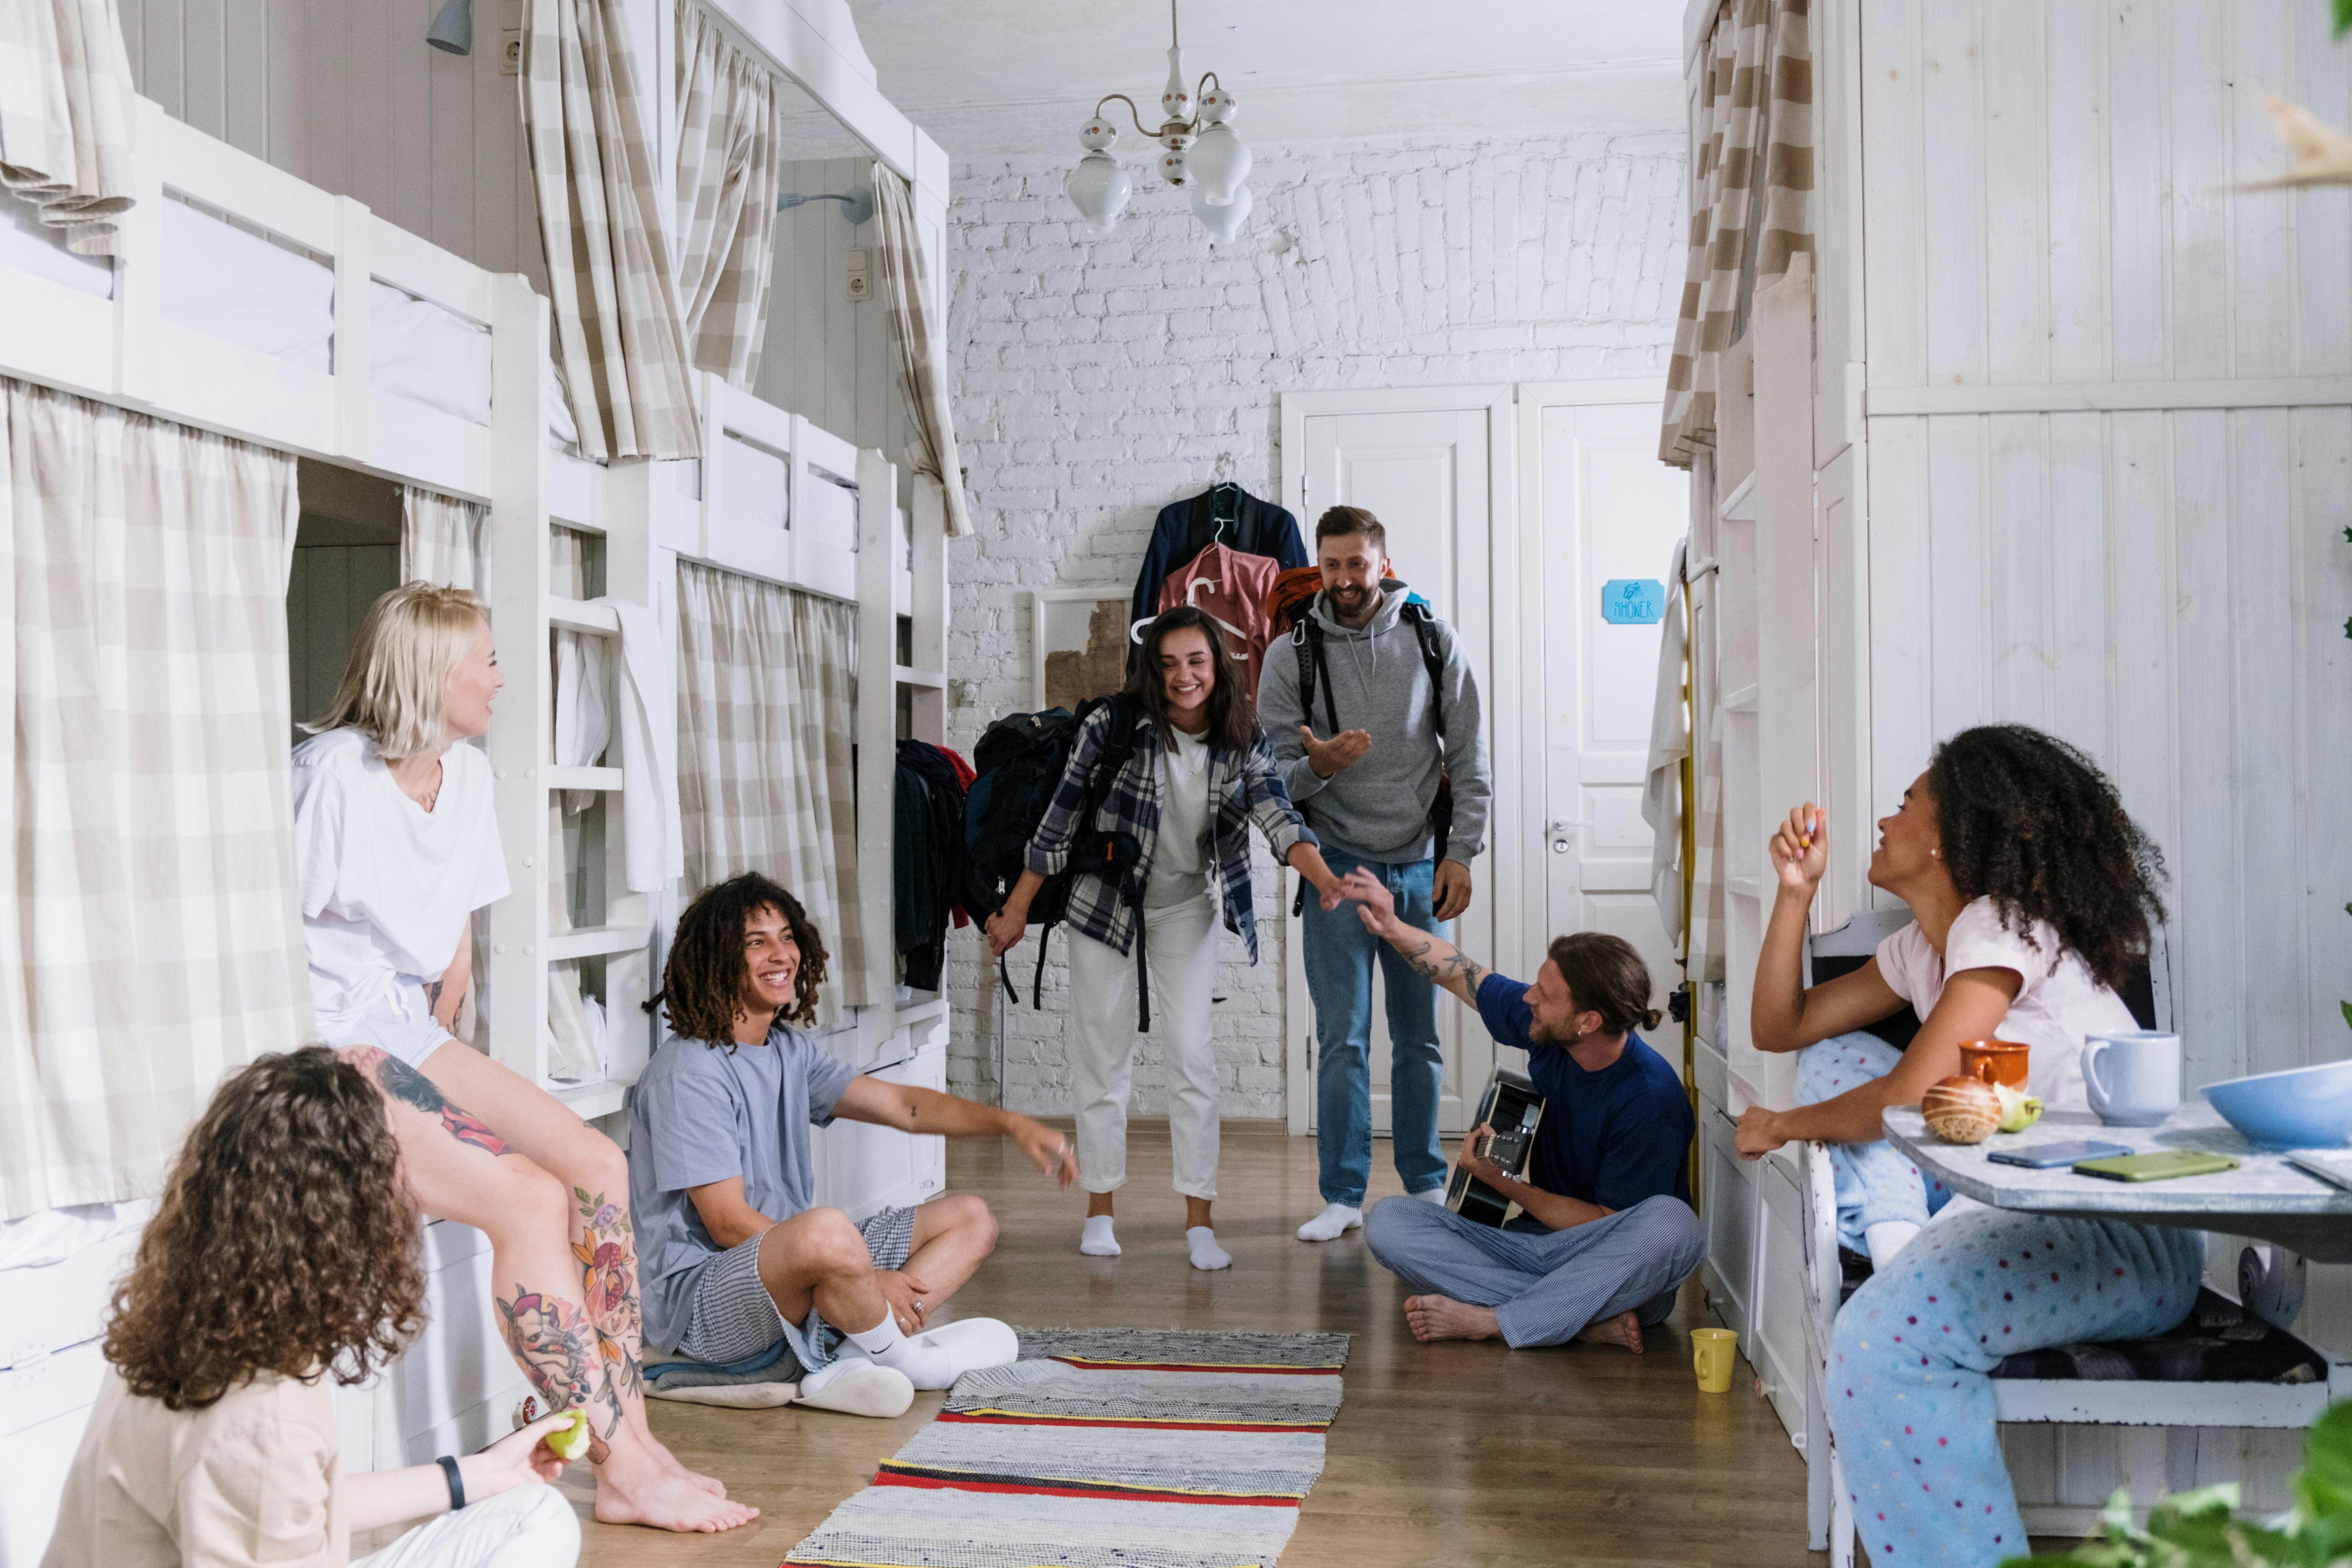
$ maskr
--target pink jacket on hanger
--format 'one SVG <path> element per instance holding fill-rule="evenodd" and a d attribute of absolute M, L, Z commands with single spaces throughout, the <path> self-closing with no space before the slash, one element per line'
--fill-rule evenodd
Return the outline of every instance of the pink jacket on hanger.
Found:
<path fill-rule="evenodd" d="M 1272 633 L 1265 613 L 1265 595 L 1283 567 L 1274 558 L 1238 552 L 1222 543 L 1213 543 L 1164 581 L 1159 607 L 1161 612 L 1190 604 L 1223 624 L 1226 648 L 1243 670 L 1244 692 L 1253 712 L 1259 672 Z"/>

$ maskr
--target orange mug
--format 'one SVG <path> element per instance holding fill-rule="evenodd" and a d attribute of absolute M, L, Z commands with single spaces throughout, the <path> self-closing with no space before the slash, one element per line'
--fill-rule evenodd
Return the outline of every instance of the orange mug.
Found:
<path fill-rule="evenodd" d="M 1963 1043 L 1960 1048 L 1962 1076 L 1977 1077 L 1988 1083 L 2023 1090 L 2028 1079 L 2030 1048 L 2026 1044 L 1990 1039 Z"/>

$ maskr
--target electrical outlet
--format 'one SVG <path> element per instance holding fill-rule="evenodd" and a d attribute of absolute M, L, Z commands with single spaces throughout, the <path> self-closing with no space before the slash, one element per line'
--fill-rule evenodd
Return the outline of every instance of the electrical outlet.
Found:
<path fill-rule="evenodd" d="M 848 297 L 853 301 L 863 301 L 871 297 L 870 252 L 863 248 L 853 248 L 848 253 L 847 283 Z"/>
<path fill-rule="evenodd" d="M 503 28 L 501 34 L 500 70 L 502 75 L 516 76 L 520 72 L 522 30 L 518 26 Z"/>

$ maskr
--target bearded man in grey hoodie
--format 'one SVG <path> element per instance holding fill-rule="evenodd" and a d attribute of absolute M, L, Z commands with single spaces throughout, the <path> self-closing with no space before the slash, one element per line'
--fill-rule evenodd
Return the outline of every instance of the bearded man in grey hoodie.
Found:
<path fill-rule="evenodd" d="M 1359 868 L 1385 884 L 1403 921 L 1433 933 L 1468 907 L 1473 892 L 1470 865 L 1483 847 L 1491 792 L 1479 692 L 1454 632 L 1389 574 L 1383 525 L 1367 510 L 1339 505 L 1317 521 L 1315 548 L 1324 587 L 1291 637 L 1269 647 L 1258 689 L 1258 715 L 1291 797 L 1317 834 L 1333 872 L 1344 877 Z M 1391 1046 L 1391 1107 L 1394 1161 L 1407 1194 L 1442 1205 L 1446 1170 L 1437 1124 L 1442 1071 L 1434 986 L 1365 929 L 1352 906 L 1328 912 L 1310 898 L 1304 912 L 1304 964 L 1316 1014 L 1320 1191 L 1327 1208 L 1297 1231 L 1300 1240 L 1328 1241 L 1360 1226 L 1371 1157 L 1370 1059 L 1373 965 L 1382 972 Z M 1452 809 L 1441 844 L 1432 820 L 1444 782 Z M 1301 656 L 1313 666 L 1312 689 L 1302 702 Z"/>

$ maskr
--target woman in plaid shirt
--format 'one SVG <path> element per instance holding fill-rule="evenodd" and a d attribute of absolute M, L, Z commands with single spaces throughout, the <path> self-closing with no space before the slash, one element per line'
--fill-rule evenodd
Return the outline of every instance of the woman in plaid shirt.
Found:
<path fill-rule="evenodd" d="M 1276 856 L 1317 887 L 1328 910 L 1342 901 L 1338 882 L 1284 787 L 1233 660 L 1208 616 L 1191 606 L 1173 609 L 1150 623 L 1122 703 L 1103 704 L 1083 725 L 1051 805 L 1027 849 L 1027 868 L 1003 910 L 986 922 L 992 952 L 1002 956 L 1023 939 L 1031 902 L 1045 879 L 1066 869 L 1082 831 L 1129 834 L 1138 848 L 1133 884 L 1141 889 L 1139 910 L 1104 876 L 1080 871 L 1068 891 L 1074 1089 L 1081 1184 L 1091 1195 L 1080 1251 L 1116 1257 L 1112 1194 L 1125 1183 L 1125 1131 L 1134 1051 L 1137 967 L 1131 956 L 1140 918 L 1152 989 L 1173 1037 L 1170 1056 L 1179 1073 L 1169 1104 L 1176 1190 L 1186 1197 L 1188 1247 L 1195 1268 L 1222 1269 L 1233 1260 L 1215 1242 L 1212 1222 L 1219 1140 L 1210 1014 L 1216 954 L 1216 892 L 1222 896 L 1223 927 L 1242 938 L 1254 964 L 1258 952 L 1246 831 L 1254 821 Z M 1136 724 L 1132 752 L 1111 781 L 1093 823 L 1079 822 L 1111 722 L 1124 714 Z"/>

